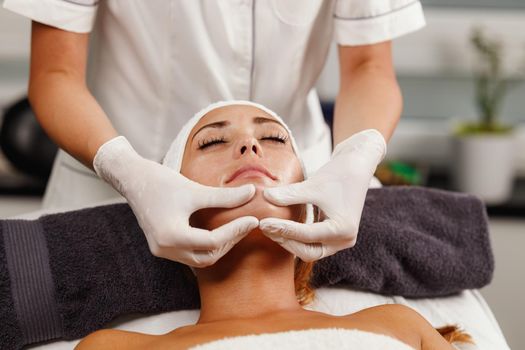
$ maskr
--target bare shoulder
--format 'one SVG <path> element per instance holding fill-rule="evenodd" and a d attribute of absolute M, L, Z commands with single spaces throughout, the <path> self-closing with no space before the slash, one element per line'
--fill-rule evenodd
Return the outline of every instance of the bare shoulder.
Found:
<path fill-rule="evenodd" d="M 408 306 L 400 304 L 385 304 L 367 308 L 355 313 L 347 316 L 357 315 L 361 315 L 367 317 L 377 317 L 379 322 L 383 321 L 388 323 L 391 322 L 401 322 L 406 325 L 410 325 L 415 326 L 420 324 L 424 319 L 416 310 Z"/>
<path fill-rule="evenodd" d="M 422 316 L 413 309 L 407 306 L 399 304 L 386 304 L 367 308 L 346 316 L 345 317 L 350 327 L 354 326 L 359 329 L 389 336 L 397 339 L 416 349 L 420 349 L 422 339 L 420 331 Z"/>
<path fill-rule="evenodd" d="M 152 336 L 144 334 L 132 332 L 110 329 L 103 329 L 90 334 L 81 341 L 75 348 L 75 350 L 91 350 L 95 349 L 100 350 L 135 349 L 139 349 L 151 341 Z"/>
<path fill-rule="evenodd" d="M 428 350 L 450 350 L 454 349 L 428 321 L 416 310 L 408 306 L 400 304 L 386 304 L 362 310 L 361 313 L 366 317 L 370 317 L 392 331 L 398 339 L 402 340 L 417 349 Z"/>

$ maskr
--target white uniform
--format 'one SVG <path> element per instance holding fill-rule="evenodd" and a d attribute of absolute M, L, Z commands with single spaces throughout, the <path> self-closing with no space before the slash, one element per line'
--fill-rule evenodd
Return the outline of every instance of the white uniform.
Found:
<path fill-rule="evenodd" d="M 425 26 L 420 1 L 411 0 L 118 0 L 5 0 L 4 7 L 39 22 L 74 32 L 92 32 L 88 65 L 88 86 L 120 134 L 125 136 L 141 156 L 160 161 L 183 124 L 199 110 L 214 101 L 233 99 L 251 100 L 269 107 L 282 117 L 292 130 L 308 171 L 317 168 L 329 159 L 331 144 L 329 130 L 323 119 L 319 101 L 314 85 L 324 65 L 332 40 L 342 45 L 363 45 L 389 40 Z M 57 157 L 44 202 L 46 208 L 66 207 L 71 209 L 89 205 L 118 195 L 112 188 L 97 178 L 95 174 L 61 150 Z"/>

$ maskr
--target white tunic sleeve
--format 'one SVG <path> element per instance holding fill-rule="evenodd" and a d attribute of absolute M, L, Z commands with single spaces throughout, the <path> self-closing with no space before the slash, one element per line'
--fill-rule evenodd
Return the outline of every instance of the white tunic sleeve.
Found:
<path fill-rule="evenodd" d="M 425 25 L 425 21 L 421 4 L 419 0 L 337 0 L 334 12 L 334 30 L 335 40 L 339 45 L 352 46 L 372 44 L 393 39 L 421 28 Z"/>
<path fill-rule="evenodd" d="M 98 5 L 98 0 L 5 0 L 2 7 L 29 18 L 32 20 L 65 30 L 73 32 L 82 33 L 90 32 L 94 22 Z"/>

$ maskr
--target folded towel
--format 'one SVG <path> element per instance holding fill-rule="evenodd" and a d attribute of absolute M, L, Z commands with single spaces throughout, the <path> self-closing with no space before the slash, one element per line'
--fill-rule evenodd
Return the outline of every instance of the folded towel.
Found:
<path fill-rule="evenodd" d="M 111 320 L 123 314 L 156 312 L 199 308 L 198 290 L 192 275 L 187 266 L 151 256 L 145 238 L 130 208 L 124 203 L 44 216 L 35 221 L 15 220 L 3 220 L 0 228 L 0 349 L 17 349 L 25 344 L 58 338 L 75 339 L 101 328 Z M 475 197 L 461 193 L 406 186 L 402 187 L 385 187 L 368 191 L 356 246 L 319 261 L 314 269 L 313 284 L 319 286 L 338 284 L 380 293 L 416 297 L 444 296 L 465 289 L 479 288 L 490 282 L 494 266 L 488 234 L 486 213 L 483 203 Z"/>
<path fill-rule="evenodd" d="M 487 214 L 483 202 L 474 196 L 462 193 L 411 186 L 391 186 L 368 191 L 360 225 L 357 243 L 352 249 L 347 249 L 315 265 L 312 284 L 316 286 L 341 285 L 387 295 L 401 295 L 405 297 L 433 297 L 450 295 L 465 289 L 481 288 L 491 281 L 494 268 L 494 262 L 489 235 Z"/>
<path fill-rule="evenodd" d="M 357 349 L 378 350 L 413 350 L 415 349 L 402 342 L 389 336 L 353 329 L 331 328 L 327 329 L 313 329 L 244 336 L 231 337 L 218 340 L 203 344 L 190 348 L 190 350 L 228 350 L 247 349 L 270 350 L 286 350 L 290 349 L 303 350 L 321 350 L 344 349 L 353 350 Z"/>

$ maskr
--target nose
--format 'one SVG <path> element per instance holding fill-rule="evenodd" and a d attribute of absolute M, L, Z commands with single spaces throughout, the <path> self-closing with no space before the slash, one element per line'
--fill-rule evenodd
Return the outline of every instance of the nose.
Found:
<path fill-rule="evenodd" d="M 252 138 L 246 138 L 240 142 L 236 148 L 236 152 L 238 157 L 249 156 L 256 156 L 261 157 L 262 155 L 262 150 L 259 144 L 256 139 Z"/>

